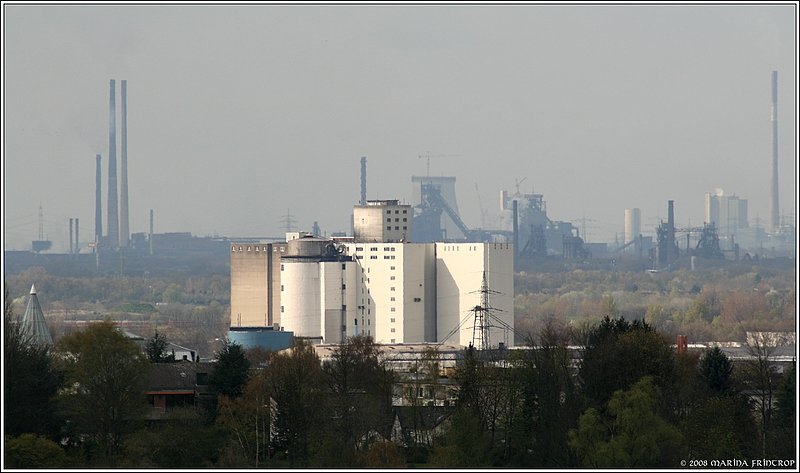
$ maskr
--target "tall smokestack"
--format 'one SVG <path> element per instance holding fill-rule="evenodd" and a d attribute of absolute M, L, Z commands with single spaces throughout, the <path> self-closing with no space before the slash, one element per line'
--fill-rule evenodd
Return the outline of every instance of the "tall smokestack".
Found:
<path fill-rule="evenodd" d="M 73 218 L 69 218 L 69 252 L 67 253 L 72 254 L 73 252 L 74 245 L 73 238 Z"/>
<path fill-rule="evenodd" d="M 154 254 L 153 247 L 153 209 L 150 209 L 149 215 L 150 219 L 149 224 L 149 252 L 151 256 Z"/>
<path fill-rule="evenodd" d="M 668 264 L 672 262 L 676 256 L 675 254 L 674 256 L 675 240 L 674 213 L 674 201 L 669 199 L 668 204 L 668 218 L 667 241 L 667 262 Z"/>
<path fill-rule="evenodd" d="M 127 81 L 122 79 L 121 84 L 121 176 L 120 199 L 120 236 L 119 243 L 120 247 L 125 248 L 129 247 L 129 223 L 128 200 L 127 158 Z"/>
<path fill-rule="evenodd" d="M 366 178 L 366 157 L 361 157 L 361 190 L 360 205 L 366 205 L 367 201 Z"/>
<path fill-rule="evenodd" d="M 75 249 L 74 254 L 78 254 L 80 249 L 79 240 L 79 218 L 75 218 Z"/>
<path fill-rule="evenodd" d="M 518 203 L 516 199 L 512 201 L 513 232 L 513 246 L 514 244 L 513 252 L 515 263 L 519 252 L 519 243 L 518 220 Z"/>
<path fill-rule="evenodd" d="M 110 83 L 109 110 L 109 145 L 108 172 L 107 227 L 107 234 L 110 247 L 114 248 L 118 247 L 119 241 L 118 197 L 117 192 L 116 163 L 116 137 L 115 80 L 111 78 Z"/>
<path fill-rule="evenodd" d="M 96 187 L 95 220 L 95 243 L 99 243 L 102 238 L 103 233 L 102 230 L 102 215 L 101 192 L 101 154 L 96 154 Z M 96 247 L 94 251 L 97 251 Z"/>
<path fill-rule="evenodd" d="M 772 92 L 771 96 L 772 100 L 771 116 L 772 130 L 772 169 L 771 192 L 770 227 L 772 232 L 777 232 L 779 225 L 779 202 L 778 179 L 778 139 L 777 102 L 778 71 L 772 71 Z"/>

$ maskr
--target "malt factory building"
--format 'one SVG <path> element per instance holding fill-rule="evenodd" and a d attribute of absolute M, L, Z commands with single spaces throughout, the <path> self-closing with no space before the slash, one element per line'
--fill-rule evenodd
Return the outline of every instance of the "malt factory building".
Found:
<path fill-rule="evenodd" d="M 392 200 L 369 201 L 354 208 L 353 219 L 354 237 L 331 239 L 299 233 L 287 234 L 287 243 L 232 243 L 231 248 L 231 327 L 269 327 L 292 332 L 315 343 L 339 343 L 351 336 L 366 335 L 383 344 L 439 342 L 466 346 L 473 342 L 475 309 L 488 301 L 489 344 L 493 346 L 513 344 L 513 246 L 508 243 L 414 243 L 406 240 L 411 233 L 412 208 Z"/>

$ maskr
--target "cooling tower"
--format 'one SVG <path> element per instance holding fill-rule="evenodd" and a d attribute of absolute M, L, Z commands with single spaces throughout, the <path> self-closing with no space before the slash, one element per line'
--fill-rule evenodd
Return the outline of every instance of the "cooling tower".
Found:
<path fill-rule="evenodd" d="M 623 244 L 626 244 L 636 239 L 641 234 L 641 217 L 639 208 L 624 209 L 624 240 Z"/>
<path fill-rule="evenodd" d="M 121 176 L 120 199 L 120 226 L 119 245 L 123 248 L 127 248 L 129 244 L 129 220 L 128 197 L 127 160 L 127 81 L 122 79 L 121 84 Z"/>

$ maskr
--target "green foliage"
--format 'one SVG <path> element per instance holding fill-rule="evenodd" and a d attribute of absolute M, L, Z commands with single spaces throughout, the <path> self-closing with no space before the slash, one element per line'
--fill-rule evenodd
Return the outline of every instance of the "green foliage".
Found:
<path fill-rule="evenodd" d="M 3 418 L 5 435 L 19 435 L 25 433 L 33 433 L 56 439 L 59 432 L 59 420 L 56 415 L 52 400 L 62 385 L 64 375 L 55 365 L 50 355 L 50 347 L 35 344 L 20 329 L 20 322 L 14 315 L 10 301 L 6 293 L 4 312 L 4 353 L 3 358 L 4 390 L 3 394 L 4 414 Z"/>
<path fill-rule="evenodd" d="M 167 354 L 168 341 L 165 336 L 156 331 L 153 337 L 146 342 L 145 347 L 145 352 L 149 361 L 152 363 L 156 363 L 175 362 L 175 358 L 173 353 Z"/>
<path fill-rule="evenodd" d="M 205 424 L 199 412 L 193 408 L 181 408 L 173 411 L 164 419 L 132 434 L 126 438 L 124 455 L 126 460 L 122 466 L 137 468 L 205 468 L 214 466 L 218 460 L 220 452 L 227 439 L 225 431 L 217 426 Z"/>
<path fill-rule="evenodd" d="M 249 376 L 250 363 L 245 355 L 243 348 L 235 342 L 227 341 L 221 351 L 216 355 L 216 362 L 212 371 L 209 376 L 209 384 L 215 394 L 227 396 L 233 398 L 238 397 L 242 392 Z"/>
<path fill-rule="evenodd" d="M 796 390 L 796 363 L 793 363 L 791 369 L 785 373 L 776 393 L 777 406 L 774 416 L 774 426 L 775 430 L 774 434 L 773 451 L 776 456 L 783 458 L 792 458 L 795 453 L 795 449 L 797 436 L 796 423 L 796 409 L 797 405 Z"/>
<path fill-rule="evenodd" d="M 579 373 L 580 381 L 585 395 L 593 406 L 598 407 L 606 404 L 614 391 L 627 388 L 644 376 L 652 376 L 657 385 L 663 388 L 670 384 L 674 376 L 674 355 L 669 343 L 646 323 L 638 320 L 629 323 L 624 318 L 612 319 L 605 317 L 600 325 L 590 330 L 586 336 L 585 347 Z"/>
<path fill-rule="evenodd" d="M 651 377 L 644 377 L 628 390 L 615 392 L 607 406 L 607 414 L 603 414 L 596 409 L 590 408 L 579 418 L 578 430 L 571 430 L 569 434 L 569 445 L 575 452 L 584 467 L 595 468 L 601 467 L 630 468 L 674 468 L 681 455 L 680 445 L 682 440 L 679 430 L 657 414 L 657 405 L 661 400 L 661 395 Z"/>
<path fill-rule="evenodd" d="M 475 468 L 491 466 L 490 453 L 492 445 L 488 434 L 483 426 L 482 421 L 472 409 L 458 409 L 450 419 L 450 423 L 446 431 L 444 442 L 434 450 L 431 460 L 432 466 L 447 468 L 460 468 L 468 467 Z"/>
<path fill-rule="evenodd" d="M 380 441 L 372 444 L 362 458 L 360 462 L 365 468 L 401 468 L 406 466 L 406 461 L 403 452 L 393 443 L 385 441 Z"/>
<path fill-rule="evenodd" d="M 338 346 L 334 352 L 330 361 L 326 361 L 322 367 L 322 379 L 327 392 L 326 410 L 322 428 L 325 433 L 316 460 L 320 466 L 354 466 L 357 462 L 357 452 L 367 451 L 376 433 L 387 439 L 394 419 L 392 415 L 392 391 L 393 373 L 387 369 L 380 357 L 379 347 L 368 337 L 358 336 L 349 338 L 345 343 Z"/>
<path fill-rule="evenodd" d="M 4 466 L 10 468 L 62 468 L 70 466 L 64 450 L 57 444 L 51 440 L 30 433 L 26 433 L 17 437 L 5 436 L 5 462 Z"/>
<path fill-rule="evenodd" d="M 712 396 L 700 401 L 688 418 L 684 429 L 683 429 L 690 458 L 704 459 L 717 458 L 754 458 L 757 454 L 757 449 L 753 440 L 758 438 L 758 431 L 745 396 L 736 394 L 725 396 Z"/>
<path fill-rule="evenodd" d="M 272 448 L 286 456 L 291 466 L 307 464 L 310 457 L 310 445 L 315 432 L 325 397 L 322 389 L 320 361 L 311 345 L 298 341 L 295 345 L 290 354 L 277 354 L 271 361 L 265 372 L 269 385 L 270 396 L 275 403 L 274 411 Z"/>
<path fill-rule="evenodd" d="M 731 389 L 731 378 L 733 366 L 727 356 L 723 353 L 719 347 L 714 347 L 703 356 L 699 365 L 700 376 L 704 383 L 713 395 L 717 396 L 725 394 Z"/>
<path fill-rule="evenodd" d="M 74 388 L 61 394 L 61 403 L 65 414 L 74 422 L 73 441 L 85 438 L 95 441 L 106 458 L 111 458 L 118 454 L 122 446 L 124 434 L 133 431 L 142 417 L 146 403 L 143 389 L 150 365 L 136 344 L 117 330 L 112 322 L 108 321 L 94 324 L 82 331 L 76 332 L 62 338 L 57 346 L 64 362 L 67 385 Z"/>

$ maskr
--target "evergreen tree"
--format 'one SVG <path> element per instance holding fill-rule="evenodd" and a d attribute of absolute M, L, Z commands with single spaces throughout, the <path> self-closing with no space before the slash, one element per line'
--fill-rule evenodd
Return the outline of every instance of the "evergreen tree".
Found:
<path fill-rule="evenodd" d="M 10 300 L 6 289 L 4 311 L 4 385 L 3 400 L 4 410 L 3 421 L 6 435 L 18 436 L 24 433 L 32 433 L 58 440 L 60 421 L 55 412 L 53 400 L 58 390 L 62 385 L 64 376 L 62 371 L 57 368 L 51 357 L 49 347 L 45 345 L 37 345 L 21 331 L 18 319 L 14 316 Z"/>
<path fill-rule="evenodd" d="M 733 365 L 725 354 L 719 347 L 714 347 L 702 357 L 699 368 L 701 378 L 710 391 L 711 394 L 717 396 L 728 393 L 731 388 L 731 377 L 733 369 Z"/>
<path fill-rule="evenodd" d="M 228 340 L 216 357 L 216 361 L 208 379 L 209 385 L 216 395 L 224 395 L 233 398 L 240 396 L 249 377 L 249 370 L 250 364 L 241 345 Z"/>

